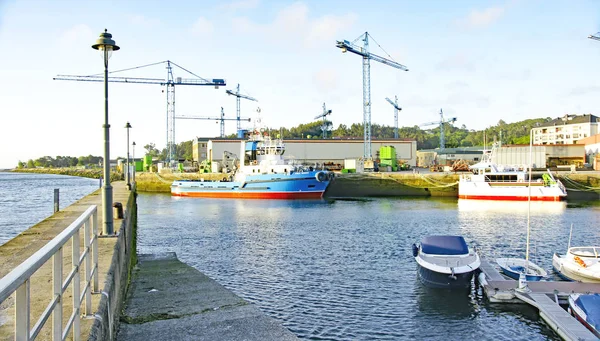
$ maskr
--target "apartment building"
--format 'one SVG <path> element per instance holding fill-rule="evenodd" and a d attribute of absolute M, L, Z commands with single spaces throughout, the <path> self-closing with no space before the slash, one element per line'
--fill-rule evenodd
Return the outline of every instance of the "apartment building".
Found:
<path fill-rule="evenodd" d="M 575 144 L 580 140 L 600 133 L 599 126 L 600 118 L 591 114 L 577 115 L 570 115 L 568 114 L 564 116 L 545 123 L 537 127 L 532 128 L 533 140 L 533 145 L 548 145 Z"/>

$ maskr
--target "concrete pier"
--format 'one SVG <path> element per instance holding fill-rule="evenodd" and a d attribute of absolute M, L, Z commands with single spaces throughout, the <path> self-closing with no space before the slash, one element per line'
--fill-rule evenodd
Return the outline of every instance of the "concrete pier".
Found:
<path fill-rule="evenodd" d="M 56 213 L 25 231 L 6 243 L 0 246 L 0 277 L 3 277 L 28 258 L 62 231 L 74 221 L 91 205 L 97 205 L 101 211 L 101 191 L 98 190 Z M 32 326 L 50 301 L 52 296 L 52 264 L 50 260 L 35 273 L 30 282 L 32 321 Z M 118 238 L 100 238 L 98 242 L 99 281 L 101 290 L 104 288 L 106 279 L 111 274 L 109 270 Z M 0 303 L 0 340 L 13 339 L 14 331 L 14 295 Z M 113 182 L 113 202 L 121 202 L 126 210 L 131 206 L 127 204 L 129 200 L 134 201 L 133 195 L 126 187 L 124 181 Z M 95 319 L 93 315 L 89 318 L 81 319 L 81 332 L 82 338 L 87 339 Z M 44 340 L 51 340 L 51 323 L 47 323 L 37 339 Z M 93 294 L 92 299 L 92 310 L 97 312 L 102 294 Z M 71 255 L 70 246 L 66 246 L 63 255 L 63 264 L 71 264 Z M 68 291 L 63 304 L 66 310 L 71 308 L 71 295 Z M 122 225 L 123 219 L 114 219 L 115 232 Z M 70 271 L 70 266 L 64 266 L 64 276 Z M 100 217 L 99 226 L 102 222 Z M 68 315 L 64 315 L 65 320 Z"/>
<path fill-rule="evenodd" d="M 126 307 L 122 316 L 117 340 L 129 341 L 176 340 L 299 340 L 296 336 L 282 326 L 280 322 L 267 316 L 254 306 L 195 269 L 179 261 L 174 252 L 157 255 L 138 255 L 138 263 L 133 271 L 132 281 L 126 302 Z"/>

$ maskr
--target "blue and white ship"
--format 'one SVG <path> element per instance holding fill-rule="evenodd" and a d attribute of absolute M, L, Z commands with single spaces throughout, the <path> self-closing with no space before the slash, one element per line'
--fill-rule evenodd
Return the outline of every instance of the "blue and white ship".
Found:
<path fill-rule="evenodd" d="M 250 136 L 250 140 L 241 142 L 240 153 L 241 157 L 233 171 L 230 181 L 176 180 L 171 184 L 171 194 L 175 196 L 194 197 L 227 198 L 276 199 L 318 199 L 322 197 L 329 184 L 334 178 L 334 173 L 326 170 L 316 170 L 311 167 L 304 167 L 286 163 L 283 157 L 285 146 L 281 139 L 272 139 L 267 135 L 256 130 Z"/>

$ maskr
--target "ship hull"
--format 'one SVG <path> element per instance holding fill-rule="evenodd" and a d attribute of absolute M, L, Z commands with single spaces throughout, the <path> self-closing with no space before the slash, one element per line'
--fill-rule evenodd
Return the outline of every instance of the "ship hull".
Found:
<path fill-rule="evenodd" d="M 284 174 L 264 174 L 247 177 L 246 182 L 210 181 L 202 181 L 178 180 L 174 181 L 171 187 L 171 194 L 174 196 L 208 198 L 233 198 L 256 199 L 318 199 L 322 197 L 329 184 L 329 177 L 320 181 L 316 178 L 319 172 L 300 172 L 302 173 Z"/>
<path fill-rule="evenodd" d="M 532 201 L 559 201 L 565 199 L 566 195 L 558 186 L 553 187 L 545 186 L 536 186 L 532 184 L 531 190 L 527 187 L 527 183 L 523 184 L 509 184 L 505 183 L 501 185 L 497 185 L 488 183 L 474 182 L 469 182 L 461 181 L 459 184 L 459 198 L 464 199 L 493 200 L 529 201 L 529 193 Z"/>

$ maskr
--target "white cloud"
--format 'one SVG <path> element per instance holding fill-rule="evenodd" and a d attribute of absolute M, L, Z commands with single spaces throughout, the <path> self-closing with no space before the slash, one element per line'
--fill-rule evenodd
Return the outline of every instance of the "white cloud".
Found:
<path fill-rule="evenodd" d="M 340 17 L 328 15 L 315 20 L 309 24 L 309 29 L 310 29 L 306 38 L 306 44 L 311 45 L 315 42 L 327 41 L 329 42 L 334 41 L 336 37 L 338 37 L 340 32 L 349 28 L 357 21 L 357 15 L 350 13 Z"/>
<path fill-rule="evenodd" d="M 140 26 L 146 28 L 150 28 L 156 26 L 160 23 L 160 20 L 156 18 L 148 18 L 142 15 L 134 15 L 130 17 L 130 21 L 132 25 Z"/>
<path fill-rule="evenodd" d="M 232 26 L 236 32 L 247 33 L 262 33 L 278 41 L 284 41 L 291 42 L 296 46 L 299 42 L 305 47 L 315 47 L 324 42 L 331 43 L 335 38 L 339 36 L 340 32 L 349 28 L 357 21 L 357 15 L 353 13 L 348 13 L 340 16 L 334 15 L 327 15 L 315 18 L 309 17 L 309 8 L 304 2 L 295 2 L 279 11 L 276 15 L 272 22 L 265 24 L 258 24 L 245 17 L 238 17 L 231 19 Z"/>
<path fill-rule="evenodd" d="M 251 21 L 251 20 L 246 17 L 236 17 L 231 19 L 231 24 L 234 32 L 239 33 L 255 33 L 261 30 L 261 26 Z"/>
<path fill-rule="evenodd" d="M 191 30 L 192 33 L 198 35 L 207 35 L 211 34 L 214 30 L 214 27 L 211 21 L 203 17 L 199 17 L 192 25 Z"/>
<path fill-rule="evenodd" d="M 219 7 L 220 9 L 234 11 L 242 10 L 246 10 L 256 8 L 260 4 L 260 0 L 239 0 L 237 1 L 231 2 L 223 5 Z"/>
<path fill-rule="evenodd" d="M 467 17 L 458 20 L 457 22 L 460 26 L 471 29 L 488 26 L 498 20 L 504 13 L 506 9 L 499 7 L 492 7 L 482 10 L 472 10 Z"/>

